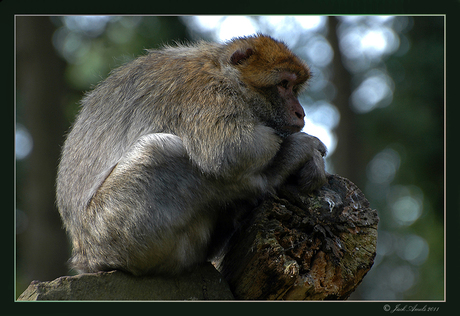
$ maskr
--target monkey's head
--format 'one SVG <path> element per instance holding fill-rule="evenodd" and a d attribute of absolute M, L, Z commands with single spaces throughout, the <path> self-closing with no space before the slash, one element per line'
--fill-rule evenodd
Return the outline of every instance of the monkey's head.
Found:
<path fill-rule="evenodd" d="M 280 136 L 285 137 L 293 133 L 298 132 L 304 127 L 304 121 L 305 113 L 297 98 L 305 86 L 310 74 L 308 66 L 288 49 L 285 44 L 267 36 L 259 35 L 251 37 L 238 38 L 229 43 L 230 54 L 229 63 L 239 71 L 239 79 L 251 96 L 250 103 L 254 109 L 253 114 L 268 126 L 272 127 Z"/>

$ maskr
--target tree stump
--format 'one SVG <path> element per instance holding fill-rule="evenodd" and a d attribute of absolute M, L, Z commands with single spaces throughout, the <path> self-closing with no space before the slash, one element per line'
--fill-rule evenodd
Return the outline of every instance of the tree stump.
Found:
<path fill-rule="evenodd" d="M 373 265 L 376 250 L 378 217 L 377 212 L 369 207 L 369 203 L 360 190 L 350 180 L 331 174 L 326 185 L 313 195 L 307 196 L 299 195 L 294 188 L 285 188 L 278 191 L 276 196 L 265 199 L 241 228 L 232 238 L 229 250 L 226 255 L 214 264 L 227 280 L 236 299 L 249 300 L 314 300 L 347 299 Z"/>

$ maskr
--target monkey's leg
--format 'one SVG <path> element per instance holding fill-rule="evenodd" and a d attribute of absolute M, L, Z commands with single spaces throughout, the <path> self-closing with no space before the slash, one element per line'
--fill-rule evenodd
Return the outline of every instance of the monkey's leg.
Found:
<path fill-rule="evenodd" d="M 122 158 L 98 190 L 89 204 L 85 216 L 86 220 L 77 239 L 73 261 L 76 268 L 85 271 L 120 269 L 136 274 L 155 273 L 175 273 L 205 259 L 207 245 L 214 218 L 205 212 L 207 201 L 212 194 L 212 189 L 198 170 L 191 164 L 180 138 L 170 134 L 148 134 L 138 140 Z"/>

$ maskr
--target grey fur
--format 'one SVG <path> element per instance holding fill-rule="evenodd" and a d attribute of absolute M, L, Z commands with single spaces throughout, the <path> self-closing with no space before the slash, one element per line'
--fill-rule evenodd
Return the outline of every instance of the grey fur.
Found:
<path fill-rule="evenodd" d="M 235 200 L 248 199 L 273 191 L 293 173 L 299 173 L 301 188 L 306 191 L 320 187 L 325 181 L 323 158 L 326 149 L 318 139 L 303 133 L 295 133 L 286 137 L 273 126 L 266 126 L 254 110 L 265 106 L 277 122 L 283 123 L 278 110 L 269 110 L 274 104 L 241 82 L 238 69 L 230 63 L 230 44 L 222 45 L 201 42 L 195 45 L 171 47 L 153 51 L 115 70 L 82 100 L 82 108 L 65 142 L 57 178 L 57 202 L 60 213 L 73 245 L 72 267 L 80 272 L 119 269 L 138 275 L 154 273 L 176 274 L 208 258 L 210 242 L 218 221 L 223 222 L 225 206 Z"/>

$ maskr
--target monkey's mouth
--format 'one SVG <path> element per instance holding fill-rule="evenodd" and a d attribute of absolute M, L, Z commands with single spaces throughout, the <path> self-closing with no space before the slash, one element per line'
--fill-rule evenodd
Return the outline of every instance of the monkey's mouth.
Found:
<path fill-rule="evenodd" d="M 303 128 L 297 125 L 284 125 L 286 126 L 282 126 L 277 129 L 276 130 L 278 135 L 282 137 L 286 137 L 292 134 L 300 132 L 302 129 Z"/>
<path fill-rule="evenodd" d="M 283 126 L 280 128 L 284 131 L 293 134 L 291 133 L 296 133 L 301 131 L 303 127 L 304 126 L 294 125 L 285 125 L 287 126 Z"/>

